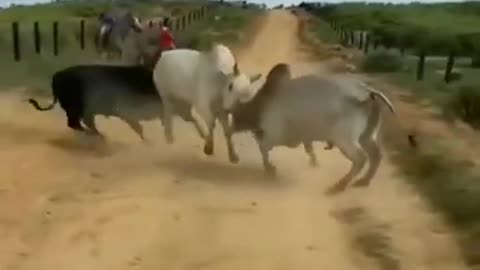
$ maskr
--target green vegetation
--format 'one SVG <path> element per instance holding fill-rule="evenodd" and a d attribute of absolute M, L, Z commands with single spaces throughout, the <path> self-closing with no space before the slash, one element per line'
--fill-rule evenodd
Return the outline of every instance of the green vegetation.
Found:
<path fill-rule="evenodd" d="M 472 269 L 480 269 L 480 253 L 478 246 L 480 239 L 480 198 L 480 173 L 472 162 L 459 159 L 450 153 L 445 146 L 439 145 L 438 139 L 427 137 L 422 139 L 421 148 L 414 152 L 406 150 L 405 137 L 397 134 L 405 134 L 405 131 L 399 132 L 398 127 L 394 127 L 392 123 L 387 123 L 385 140 L 391 150 L 391 158 L 399 167 L 406 180 L 415 187 L 431 202 L 433 206 L 441 212 L 456 231 L 458 241 L 462 249 L 465 260 Z"/>
<path fill-rule="evenodd" d="M 193 39 L 191 41 L 190 46 L 199 49 L 205 49 L 211 46 L 213 42 L 222 42 L 230 44 L 238 43 L 239 41 L 243 41 L 247 33 L 248 27 L 255 22 L 258 16 L 261 12 L 261 10 L 255 9 L 247 9 L 228 7 L 219 7 L 215 12 L 214 16 L 210 16 L 203 27 L 194 29 L 191 31 L 197 31 L 197 35 L 192 35 Z"/>
<path fill-rule="evenodd" d="M 10 23 L 13 21 L 29 22 L 36 21 L 48 21 L 69 19 L 90 18 L 96 18 L 102 12 L 114 8 L 127 8 L 140 17 L 153 17 L 168 14 L 173 16 L 184 13 L 189 10 L 200 7 L 199 5 L 175 3 L 175 5 L 171 4 L 163 4 L 160 7 L 157 1 L 141 0 L 121 3 L 123 2 L 116 1 L 113 5 L 111 1 L 90 1 L 68 1 L 56 3 L 41 4 L 30 6 L 16 6 L 6 9 L 0 11 L 0 23 Z"/>
<path fill-rule="evenodd" d="M 444 106 L 445 115 L 454 118 L 458 118 L 468 124 L 475 129 L 480 129 L 480 90 L 479 85 L 463 84 L 458 87 L 454 92 L 450 94 L 448 99 Z"/>
<path fill-rule="evenodd" d="M 421 81 L 416 81 L 415 76 L 417 65 L 417 59 L 404 59 L 404 68 L 399 71 L 382 75 L 381 78 L 401 87 L 401 89 L 412 92 L 417 98 L 417 103 L 428 103 L 440 108 L 447 120 L 460 119 L 475 129 L 479 129 L 480 115 L 478 105 L 480 101 L 479 97 L 480 83 L 479 70 L 470 68 L 469 63 L 459 64 L 456 67 L 462 75 L 461 80 L 448 84 L 444 84 L 444 75 L 445 61 L 427 61 L 425 71 L 425 78 Z M 369 55 L 364 58 L 369 58 Z"/>
<path fill-rule="evenodd" d="M 297 14 L 301 18 L 297 35 L 299 39 L 302 44 L 307 44 L 311 45 L 307 48 L 312 57 L 318 60 L 322 60 L 331 56 L 331 54 L 325 46 L 326 44 L 333 43 L 337 44 L 339 40 L 334 30 L 330 26 L 329 24 L 320 18 L 312 16 L 305 16 L 301 14 Z"/>
<path fill-rule="evenodd" d="M 313 17 L 307 21 L 307 26 L 310 30 L 309 32 L 316 38 L 321 41 L 327 43 L 338 43 L 339 41 L 337 34 L 333 30 L 328 23 L 320 18 L 316 17 Z"/>
<path fill-rule="evenodd" d="M 361 69 L 366 72 L 397 72 L 402 70 L 403 66 L 403 60 L 400 54 L 397 52 L 385 50 L 379 50 L 365 56 L 361 64 Z"/>
<path fill-rule="evenodd" d="M 53 38 L 52 21 L 39 21 L 41 38 L 41 53 L 36 55 L 35 51 L 33 33 L 33 24 L 20 23 L 20 40 L 21 62 L 14 62 L 12 34 L 11 25 L 0 25 L 0 57 L 2 61 L 0 64 L 0 84 L 7 87 L 16 85 L 31 84 L 37 86 L 45 86 L 41 83 L 55 70 L 65 67 L 73 63 L 87 63 L 94 57 L 96 53 L 93 46 L 95 24 L 91 21 L 87 21 L 86 25 L 85 42 L 86 47 L 85 51 L 80 50 L 80 24 L 79 20 L 65 20 L 59 22 L 59 39 L 58 37 L 59 53 L 58 57 L 53 55 Z"/>
<path fill-rule="evenodd" d="M 352 3 L 336 5 L 329 5 L 319 8 L 310 8 L 312 12 L 331 22 L 337 23 L 346 30 L 369 30 L 377 40 L 390 47 L 404 47 L 417 51 L 421 49 L 427 50 L 429 55 L 445 55 L 448 51 L 453 50 L 462 55 L 468 55 L 480 49 L 478 34 L 480 27 L 480 3 L 469 2 L 462 3 L 434 4 L 422 4 L 416 3 L 401 5 L 369 4 L 361 3 Z M 302 6 L 309 7 L 307 3 Z"/>

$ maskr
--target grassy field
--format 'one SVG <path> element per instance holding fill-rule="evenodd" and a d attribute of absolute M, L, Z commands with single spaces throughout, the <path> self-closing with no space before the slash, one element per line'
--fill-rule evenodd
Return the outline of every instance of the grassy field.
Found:
<path fill-rule="evenodd" d="M 214 15 L 207 18 L 204 26 L 195 30 L 197 33 L 194 37 L 192 47 L 199 49 L 206 49 L 214 42 L 220 41 L 232 46 L 236 45 L 246 39 L 249 28 L 256 20 L 262 12 L 261 10 L 253 9 L 246 9 L 221 7 L 216 10 Z"/>
<path fill-rule="evenodd" d="M 316 14 L 321 16 L 326 20 L 339 23 L 348 30 L 368 30 L 378 39 L 387 44 L 398 47 L 402 46 L 415 52 L 420 48 L 425 49 L 432 55 L 443 55 L 454 49 L 458 54 L 467 55 L 478 51 L 480 47 L 478 36 L 461 36 L 467 34 L 479 33 L 480 25 L 480 4 L 473 2 L 464 3 L 450 3 L 433 5 L 416 3 L 400 5 L 371 4 L 355 3 L 336 5 L 311 9 Z"/>
<path fill-rule="evenodd" d="M 389 149 L 390 157 L 398 166 L 398 173 L 402 174 L 409 183 L 420 191 L 449 223 L 456 232 L 458 241 L 462 249 L 465 260 L 472 269 L 480 269 L 480 216 L 480 168 L 471 160 L 466 159 L 451 152 L 450 142 L 444 138 L 429 136 L 421 134 L 421 148 L 413 149 L 408 147 L 405 136 L 408 132 L 395 125 L 395 121 L 386 121 L 386 131 L 384 135 L 384 141 Z M 433 61 L 427 62 L 424 81 L 415 81 L 416 59 L 404 59 L 405 69 L 396 72 L 373 75 L 394 84 L 407 91 L 411 91 L 417 101 L 426 100 L 430 101 L 430 106 L 441 107 L 458 87 L 465 84 L 480 85 L 479 71 L 475 69 L 470 69 L 468 65 L 458 66 L 463 69 L 464 80 L 447 86 L 443 81 L 443 74 L 437 74 L 435 70 L 444 68 L 445 61 Z M 318 38 L 326 37 L 328 42 L 331 30 L 325 29 L 325 24 L 318 24 L 317 30 L 311 28 L 307 29 Z M 318 33 L 325 30 L 327 33 Z M 462 140 L 461 136 L 455 139 Z"/>
<path fill-rule="evenodd" d="M 0 13 L 0 56 L 3 60 L 0 64 L 0 87 L 7 89 L 18 86 L 26 86 L 36 89 L 48 89 L 49 78 L 52 73 L 57 70 L 73 64 L 90 63 L 99 57 L 94 48 L 93 38 L 96 25 L 95 20 L 86 18 L 86 49 L 81 51 L 79 39 L 80 18 L 77 13 L 79 9 L 89 9 L 84 7 L 78 8 L 65 7 L 53 15 L 52 7 L 48 5 L 8 9 Z M 209 16 L 193 23 L 184 30 L 175 32 L 177 41 L 198 48 L 204 48 L 214 40 L 225 40 L 229 41 L 239 39 L 243 26 L 249 23 L 253 15 L 257 14 L 258 10 L 249 10 L 228 8 L 218 8 L 209 12 Z M 21 19 L 24 15 L 30 19 L 20 22 L 20 33 L 22 58 L 21 62 L 14 62 L 11 29 L 11 20 Z M 33 35 L 33 23 L 37 19 L 40 24 L 42 50 L 39 55 L 35 53 Z M 53 45 L 52 22 L 58 18 L 59 24 L 59 56 L 53 56 Z M 164 9 L 181 16 L 180 10 L 189 10 L 190 6 L 171 6 Z M 147 4 L 141 4 L 134 9 L 139 10 L 144 9 Z M 149 18 L 159 15 L 150 13 L 141 18 Z M 221 20 L 215 21 L 214 16 L 220 16 Z M 96 7 L 96 12 L 103 9 Z M 239 30 L 231 32 L 231 28 Z M 150 10 L 154 10 L 150 4 Z M 163 9 L 157 7 L 158 11 Z"/>
<path fill-rule="evenodd" d="M 109 2 L 89 1 L 78 2 L 74 1 L 61 3 L 52 3 L 27 6 L 18 6 L 5 9 L 0 11 L 0 23 L 9 23 L 13 21 L 42 21 L 87 18 L 94 18 L 104 11 L 113 8 L 125 8 L 130 10 L 140 17 L 151 17 L 162 16 L 166 14 L 175 15 L 180 14 L 192 9 L 201 5 L 175 3 L 159 5 L 156 1 L 138 0 L 133 4 L 116 4 L 114 5 Z"/>

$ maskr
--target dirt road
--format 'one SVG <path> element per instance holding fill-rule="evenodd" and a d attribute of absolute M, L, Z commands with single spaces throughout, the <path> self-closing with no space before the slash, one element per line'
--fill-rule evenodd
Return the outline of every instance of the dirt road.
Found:
<path fill-rule="evenodd" d="M 226 270 L 265 269 L 390 269 L 429 269 L 442 270 L 465 269 L 448 229 L 424 204 L 421 198 L 393 174 L 392 166 L 385 160 L 370 189 L 350 190 L 334 198 L 324 197 L 323 191 L 347 171 L 349 164 L 337 150 L 323 151 L 323 145 L 315 145 L 320 164 L 318 168 L 311 168 L 302 149 L 276 149 L 272 157 L 279 170 L 279 180 L 264 179 L 260 156 L 252 139 L 247 135 L 236 135 L 237 148 L 241 159 L 240 165 L 229 165 L 220 129 L 216 135 L 216 157 L 205 157 L 202 152 L 202 143 L 191 126 L 179 120 L 175 124 L 176 144 L 165 145 L 160 124 L 156 122 L 148 123 L 146 133 L 155 146 L 145 148 L 125 124 L 113 119 L 98 119 L 98 125 L 109 139 L 110 145 L 93 149 L 65 128 L 63 114 L 59 109 L 49 113 L 35 112 L 15 95 L 4 95 L 0 100 L 0 167 L 0 269 L 50 270 L 193 269 Z M 240 54 L 240 68 L 264 72 L 279 61 L 292 63 L 294 75 L 313 70 L 322 71 L 322 64 L 305 62 L 306 57 L 297 51 L 297 19 L 285 11 L 270 11 L 249 49 Z"/>

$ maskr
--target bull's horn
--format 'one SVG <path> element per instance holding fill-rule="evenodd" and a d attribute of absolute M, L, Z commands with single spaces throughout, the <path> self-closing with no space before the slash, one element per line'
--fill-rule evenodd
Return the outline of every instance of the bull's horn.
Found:
<path fill-rule="evenodd" d="M 250 79 L 251 83 L 252 83 L 260 79 L 262 75 L 261 73 L 257 73 L 259 74 L 252 75 L 251 74 Z"/>
<path fill-rule="evenodd" d="M 236 62 L 233 67 L 234 71 L 234 75 L 239 75 L 240 73 L 238 66 L 238 65 Z"/>

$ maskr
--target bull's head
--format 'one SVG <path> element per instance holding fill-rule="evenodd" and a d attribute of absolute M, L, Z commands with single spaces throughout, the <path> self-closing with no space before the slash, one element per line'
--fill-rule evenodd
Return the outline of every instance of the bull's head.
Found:
<path fill-rule="evenodd" d="M 233 68 L 233 73 L 228 76 L 228 81 L 226 85 L 226 89 L 224 90 L 223 101 L 223 106 L 225 110 L 230 111 L 239 103 L 245 103 L 249 101 L 254 96 L 255 92 L 255 85 L 254 83 L 260 79 L 262 75 L 260 73 L 253 75 L 248 75 L 241 72 L 240 71 L 236 62 Z"/>
<path fill-rule="evenodd" d="M 241 72 L 238 66 L 237 61 L 232 51 L 227 46 L 217 43 L 212 46 L 210 53 L 212 63 L 219 72 L 218 83 L 222 83 L 222 96 L 223 108 L 228 111 L 231 111 L 236 104 L 240 103 L 244 103 L 250 100 L 254 95 L 255 91 L 253 83 L 262 77 L 260 73 L 252 76 L 247 75 Z"/>
<path fill-rule="evenodd" d="M 137 33 L 143 32 L 143 27 L 138 18 L 134 16 L 131 12 L 128 12 L 126 15 L 130 26 L 135 32 L 139 32 Z"/>

